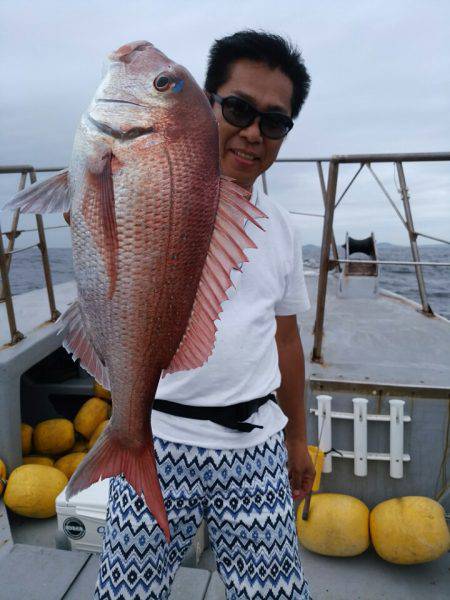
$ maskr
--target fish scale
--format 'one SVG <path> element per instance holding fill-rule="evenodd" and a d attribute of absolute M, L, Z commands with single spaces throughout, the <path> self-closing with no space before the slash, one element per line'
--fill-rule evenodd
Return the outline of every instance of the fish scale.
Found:
<path fill-rule="evenodd" d="M 74 267 L 79 299 L 60 319 L 64 347 L 112 394 L 112 414 L 108 425 L 73 475 L 65 491 L 68 498 L 103 478 L 122 474 L 143 498 L 169 540 L 170 531 L 156 470 L 150 419 L 151 409 L 161 374 L 201 367 L 213 351 L 217 321 L 231 281 L 231 271 L 247 260 L 243 248 L 255 246 L 243 227 L 247 221 L 261 228 L 256 219 L 266 216 L 248 201 L 250 194 L 219 174 L 218 128 L 207 98 L 185 68 L 172 62 L 148 42 L 132 42 L 111 53 L 109 68 L 78 128 L 69 169 L 16 195 L 6 207 L 31 212 L 70 211 Z"/>

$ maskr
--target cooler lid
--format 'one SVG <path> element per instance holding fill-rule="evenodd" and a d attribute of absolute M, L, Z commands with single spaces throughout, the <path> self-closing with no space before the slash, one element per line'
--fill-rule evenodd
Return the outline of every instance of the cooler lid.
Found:
<path fill-rule="evenodd" d="M 66 488 L 60 493 L 56 499 L 56 508 L 71 508 L 78 514 L 88 516 L 105 516 L 108 499 L 109 489 L 109 477 L 92 485 L 88 488 L 80 492 L 72 497 L 67 501 L 65 497 Z"/>

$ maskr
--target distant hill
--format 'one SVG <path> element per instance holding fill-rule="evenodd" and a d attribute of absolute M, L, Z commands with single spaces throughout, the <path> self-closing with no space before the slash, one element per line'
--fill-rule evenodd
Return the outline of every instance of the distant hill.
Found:
<path fill-rule="evenodd" d="M 411 247 L 407 245 L 402 245 L 394 244 L 387 242 L 377 242 L 377 248 L 382 249 L 408 249 Z M 304 244 L 302 249 L 309 251 L 313 251 L 321 248 L 320 246 L 312 244 Z M 422 244 L 421 245 L 419 241 L 419 247 L 426 248 L 442 248 L 443 244 L 436 243 L 434 244 Z"/>

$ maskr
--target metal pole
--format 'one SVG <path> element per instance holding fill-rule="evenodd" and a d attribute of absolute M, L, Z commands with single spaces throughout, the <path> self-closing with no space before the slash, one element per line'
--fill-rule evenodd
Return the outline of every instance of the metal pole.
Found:
<path fill-rule="evenodd" d="M 326 192 L 322 164 L 319 160 L 316 163 L 317 166 L 321 189 L 324 206 L 326 206 Z M 337 260 L 339 256 L 334 234 L 333 231 L 332 240 L 332 248 L 334 259 Z M 338 270 L 341 271 L 341 267 L 339 263 L 337 265 Z"/>
<path fill-rule="evenodd" d="M 41 252 L 44 272 L 51 316 L 51 321 L 56 321 L 60 314 L 56 307 L 50 267 L 49 261 L 42 215 L 36 213 L 36 221 L 39 239 L 39 243 L 38 246 Z M 30 174 L 31 183 L 36 183 L 36 175 L 33 170 Z"/>
<path fill-rule="evenodd" d="M 333 222 L 335 202 L 339 163 L 332 160 L 329 167 L 327 191 L 322 241 L 321 259 L 318 286 L 317 299 L 316 317 L 314 329 L 314 344 L 312 356 L 313 361 L 320 362 L 322 357 L 322 344 L 325 304 L 328 277 L 329 257 L 329 252 L 332 235 Z"/>
<path fill-rule="evenodd" d="M 11 293 L 8 271 L 6 267 L 6 258 L 4 250 L 1 228 L 0 229 L 0 270 L 2 282 L 2 287 L 4 294 L 4 300 L 6 307 L 11 338 L 11 344 L 15 344 L 24 338 L 23 334 L 17 330 Z"/>
<path fill-rule="evenodd" d="M 268 195 L 268 190 L 266 174 L 264 171 L 262 174 L 262 178 L 263 190 L 266 195 Z"/>
<path fill-rule="evenodd" d="M 19 220 L 20 213 L 19 209 L 14 211 L 13 216 L 11 227 L 11 234 L 8 241 L 7 252 L 13 250 L 15 242 L 17 228 Z M 27 174 L 27 173 L 22 171 L 19 184 L 18 191 L 24 190 Z M 8 271 L 9 272 L 11 257 L 7 255 L 6 260 Z"/>
<path fill-rule="evenodd" d="M 19 219 L 20 212 L 18 209 L 13 213 L 13 217 L 9 236 L 8 237 L 8 243 L 6 251 L 5 260 L 5 265 L 7 273 L 9 273 L 11 262 L 12 257 L 10 253 L 14 248 L 18 223 Z M 27 173 L 22 171 L 18 188 L 18 192 L 24 189 Z M 3 284 L 0 290 L 0 301 L 5 299 L 5 292 Z"/>
<path fill-rule="evenodd" d="M 417 235 L 415 232 L 409 200 L 409 195 L 404 172 L 402 162 L 396 162 L 396 166 L 399 178 L 402 199 L 404 206 L 406 221 L 413 259 L 416 263 L 420 263 L 420 257 L 417 242 Z M 421 264 L 414 264 L 415 268 L 416 274 L 422 306 L 422 310 L 425 314 L 432 315 L 434 314 L 427 300 L 426 288 L 423 276 L 422 268 Z"/>

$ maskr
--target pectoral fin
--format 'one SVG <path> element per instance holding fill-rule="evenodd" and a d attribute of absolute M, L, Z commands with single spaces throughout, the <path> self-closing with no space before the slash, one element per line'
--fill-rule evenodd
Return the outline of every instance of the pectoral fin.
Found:
<path fill-rule="evenodd" d="M 11 210 L 19 210 L 24 213 L 35 213 L 39 214 L 48 213 L 66 212 L 70 209 L 71 197 L 68 176 L 68 169 L 64 169 L 52 177 L 44 181 L 33 184 L 16 194 L 4 207 L 4 209 Z"/>
<path fill-rule="evenodd" d="M 103 158 L 102 168 L 99 173 L 87 172 L 87 176 L 89 184 L 86 188 L 87 192 L 83 200 L 82 209 L 84 219 L 90 230 L 94 241 L 104 260 L 109 280 L 109 290 L 108 295 L 110 299 L 114 293 L 117 275 L 117 263 L 118 241 L 115 207 L 114 191 L 111 162 L 114 156 L 108 152 Z"/>

